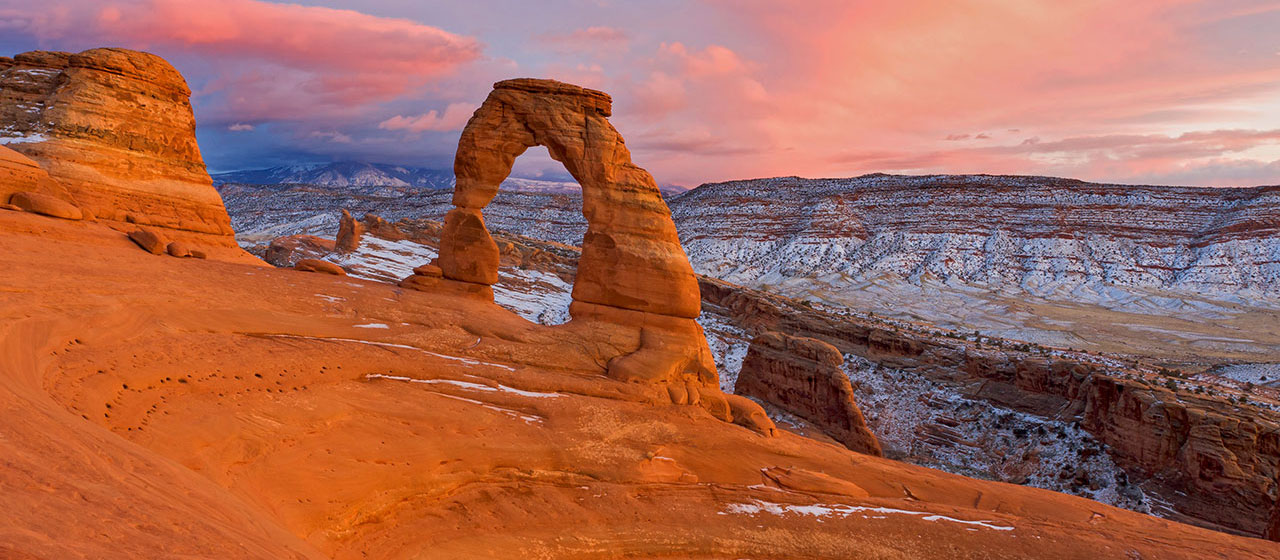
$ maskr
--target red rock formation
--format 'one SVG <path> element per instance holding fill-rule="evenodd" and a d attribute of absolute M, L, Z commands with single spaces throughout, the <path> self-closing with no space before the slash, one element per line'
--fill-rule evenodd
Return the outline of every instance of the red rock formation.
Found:
<path fill-rule="evenodd" d="M 335 240 L 335 248 L 338 252 L 345 253 L 349 253 L 355 251 L 359 246 L 361 237 L 365 230 L 364 225 L 353 218 L 349 211 L 344 209 L 340 217 L 339 228 Z"/>
<path fill-rule="evenodd" d="M 9 197 L 9 204 L 26 211 L 53 217 L 71 220 L 80 220 L 84 218 L 83 212 L 76 206 L 63 200 L 47 194 L 36 192 L 18 192 Z"/>
<path fill-rule="evenodd" d="M 334 263 L 317 259 L 302 259 L 293 267 L 297 270 L 307 272 L 314 272 L 339 276 L 345 276 L 346 272 L 342 267 Z"/>
<path fill-rule="evenodd" d="M 229 218 L 205 168 L 195 137 L 195 122 L 189 101 L 190 91 L 181 75 L 163 59 L 150 54 L 122 49 L 95 49 L 76 54 L 38 51 L 16 55 L 10 66 L 0 69 L 0 141 L 36 161 L 64 187 L 76 204 L 99 218 L 117 223 L 133 223 L 164 229 L 168 235 L 219 248 L 218 253 L 228 258 L 247 258 L 235 245 Z"/>
<path fill-rule="evenodd" d="M 131 240 L 144 250 L 155 255 L 160 255 L 165 253 L 170 242 L 154 230 L 146 228 L 134 230 L 128 234 L 129 239 Z"/>
<path fill-rule="evenodd" d="M 796 415 L 815 425 L 853 451 L 880 456 L 882 452 L 879 442 L 869 429 L 855 401 L 852 385 L 842 369 L 843 357 L 836 347 L 816 339 L 792 336 L 770 331 L 757 336 L 751 343 L 734 388 L 736 394 L 755 397 Z"/>
<path fill-rule="evenodd" d="M 607 372 L 612 378 L 661 385 L 673 403 L 700 405 L 722 420 L 739 422 L 765 434 L 773 433 L 774 426 L 753 403 L 727 400 L 719 390 L 715 365 L 700 326 L 694 320 L 701 311 L 696 278 L 681 246 L 669 211 L 651 175 L 633 163 L 621 135 L 610 125 L 611 97 L 601 92 L 550 80 L 518 79 L 498 83 L 462 132 L 454 164 L 456 184 L 453 200 L 455 208 L 446 215 L 437 262 L 443 278 L 416 275 L 402 281 L 402 286 L 424 289 L 439 287 L 492 299 L 491 285 L 497 283 L 501 250 L 486 228 L 481 210 L 493 200 L 517 157 L 530 147 L 540 144 L 576 178 L 583 188 L 583 214 L 588 224 L 577 266 L 570 311 L 575 320 L 604 322 L 632 327 L 633 336 L 615 346 L 617 353 L 600 357 L 608 361 Z"/>
<path fill-rule="evenodd" d="M 321 258 L 333 252 L 336 245 L 334 240 L 308 235 L 295 235 L 280 237 L 272 240 L 265 253 L 264 260 L 273 266 L 285 268 L 294 266 L 300 260 L 308 258 Z"/>

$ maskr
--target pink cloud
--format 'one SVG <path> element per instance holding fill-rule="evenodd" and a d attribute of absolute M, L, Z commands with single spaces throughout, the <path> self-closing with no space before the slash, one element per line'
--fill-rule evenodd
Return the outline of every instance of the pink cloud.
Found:
<path fill-rule="evenodd" d="M 681 42 L 667 42 L 629 74 L 659 70 L 681 87 L 622 75 L 612 79 L 622 131 L 708 130 L 719 139 L 685 143 L 688 153 L 637 144 L 637 160 L 658 168 L 657 175 L 681 181 L 776 175 L 838 176 L 877 171 L 908 170 L 1061 174 L 1099 180 L 1144 176 L 1230 154 L 1262 165 L 1246 166 L 1259 170 L 1273 169 L 1254 148 L 1272 142 L 1266 134 L 1225 133 L 1227 128 L 1280 127 L 1280 113 L 1273 101 L 1280 92 L 1280 65 L 1272 58 L 1231 58 L 1209 34 L 1232 35 L 1227 3 L 1241 6 L 1237 13 L 1257 17 L 1249 2 L 1137 1 L 1123 4 L 1000 2 L 975 4 L 925 0 L 913 2 L 813 1 L 802 10 L 769 1 L 749 1 L 718 2 L 720 23 L 748 40 L 696 48 Z M 723 149 L 728 140 L 755 148 L 748 158 Z M 1109 148 L 1087 145 L 1083 138 L 1125 140 Z M 986 152 L 957 149 L 960 139 L 993 148 Z M 685 93 L 678 103 L 655 95 L 654 90 Z M 1032 136 L 1045 140 L 1012 150 Z"/>
<path fill-rule="evenodd" d="M 384 130 L 404 130 L 412 132 L 437 131 L 460 131 L 470 118 L 475 109 L 474 105 L 466 103 L 455 103 L 449 105 L 442 113 L 436 110 L 432 110 L 427 113 L 411 117 L 398 115 L 383 121 L 377 127 Z"/>
<path fill-rule="evenodd" d="M 540 42 L 550 46 L 555 50 L 567 52 L 587 52 L 603 49 L 613 51 L 622 50 L 626 48 L 630 41 L 630 35 L 621 28 L 607 26 L 592 26 L 563 33 L 551 33 L 539 37 Z"/>
<path fill-rule="evenodd" d="M 0 9 L 0 21 L 15 31 L 32 35 L 42 42 L 94 45 L 113 44 L 146 50 L 175 51 L 204 57 L 215 77 L 197 95 L 227 94 L 226 105 L 210 108 L 213 119 L 264 120 L 287 117 L 304 110 L 323 112 L 334 106 L 348 106 L 387 100 L 406 94 L 479 58 L 481 49 L 479 41 L 409 20 L 371 16 L 356 11 L 251 0 L 223 0 L 216 2 L 189 0 L 70 0 L 51 10 L 35 4 L 22 8 Z"/>

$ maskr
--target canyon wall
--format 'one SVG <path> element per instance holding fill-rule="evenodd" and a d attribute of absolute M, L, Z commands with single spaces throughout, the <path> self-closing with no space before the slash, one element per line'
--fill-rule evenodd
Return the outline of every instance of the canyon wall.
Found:
<path fill-rule="evenodd" d="M 963 176 L 895 176 L 878 174 L 845 179 L 806 179 L 787 177 L 706 184 L 673 199 L 670 206 L 696 270 L 726 280 L 748 284 L 769 274 L 779 278 L 831 274 L 866 276 L 889 273 L 916 280 L 925 275 L 1037 293 L 1055 286 L 1140 286 L 1190 290 L 1241 291 L 1280 297 L 1280 186 L 1231 189 L 1093 184 L 1069 179 L 975 175 Z"/>
<path fill-rule="evenodd" d="M 757 398 L 797 415 L 818 427 L 825 433 L 851 450 L 872 455 L 882 455 L 881 446 L 869 429 L 854 399 L 854 391 L 848 378 L 841 368 L 843 357 L 835 347 L 816 339 L 792 336 L 770 331 L 759 335 L 752 342 L 735 383 L 734 393 Z"/>

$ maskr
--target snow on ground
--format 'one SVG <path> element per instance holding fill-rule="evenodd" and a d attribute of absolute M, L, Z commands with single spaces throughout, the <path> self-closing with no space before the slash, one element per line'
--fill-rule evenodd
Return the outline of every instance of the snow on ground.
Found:
<path fill-rule="evenodd" d="M 723 391 L 732 393 L 745 356 L 750 345 L 750 338 L 745 331 L 733 324 L 729 318 L 705 311 L 698 319 L 707 336 L 707 340 L 715 360 L 720 379 L 720 386 Z"/>
<path fill-rule="evenodd" d="M 499 284 L 494 286 L 494 294 L 496 303 L 530 321 L 545 325 L 556 325 L 568 322 L 569 318 L 568 309 L 571 302 L 572 285 L 556 274 L 532 269 L 504 268 L 499 271 Z"/>
<path fill-rule="evenodd" d="M 30 134 L 30 135 L 11 137 L 0 137 L 0 145 L 43 142 L 49 139 L 41 134 Z"/>
<path fill-rule="evenodd" d="M 320 337 L 284 334 L 268 334 L 269 337 L 326 341 L 352 343 L 391 348 L 395 348 L 413 350 L 443 359 L 461 362 L 468 365 L 477 366 L 486 366 L 515 371 L 514 367 L 508 365 L 482 361 L 469 358 L 437 353 L 413 346 L 401 344 L 355 339 L 335 337 Z"/>
<path fill-rule="evenodd" d="M 881 519 L 888 515 L 898 515 L 921 516 L 923 520 L 933 522 L 941 521 L 962 524 L 1000 531 L 1014 531 L 1014 526 L 995 525 L 992 521 L 980 520 L 975 521 L 959 519 L 934 513 L 883 507 L 861 506 L 854 506 L 842 504 L 822 504 L 804 505 L 780 504 L 756 499 L 748 503 L 740 503 L 728 504 L 726 510 L 719 515 L 737 514 L 754 516 L 763 513 L 779 516 L 790 514 L 817 517 L 839 517 L 844 518 L 858 513 L 862 519 L 872 518 Z"/>
<path fill-rule="evenodd" d="M 384 282 L 395 283 L 413 274 L 413 268 L 430 262 L 439 254 L 433 247 L 407 240 L 393 241 L 367 235 L 362 238 L 357 250 L 351 253 L 333 255 L 325 258 L 345 268 L 351 276 Z"/>
<path fill-rule="evenodd" d="M 1280 387 L 1280 363 L 1254 363 L 1252 364 L 1237 364 L 1218 367 L 1209 372 L 1195 377 L 1195 379 L 1217 382 L 1224 378 L 1234 382 L 1238 385 L 1249 384 L 1257 386 L 1264 386 Z"/>
<path fill-rule="evenodd" d="M 370 374 L 365 377 L 371 379 L 387 379 L 426 384 L 441 384 L 454 386 L 475 391 L 508 393 L 531 398 L 557 398 L 563 396 L 557 393 L 552 393 L 529 391 L 522 390 L 500 384 L 492 386 L 478 383 L 446 379 L 418 379 L 414 378 L 381 374 Z"/>
<path fill-rule="evenodd" d="M 1038 417 L 963 397 L 952 388 L 934 382 L 919 373 L 883 367 L 855 355 L 846 355 L 845 369 L 855 387 L 855 398 L 871 429 L 889 455 L 924 466 L 980 478 L 1017 483 L 1082 496 L 1122 508 L 1148 513 L 1150 507 L 1141 489 L 1128 483 L 1127 475 L 1112 460 L 1105 446 L 1076 424 Z"/>
<path fill-rule="evenodd" d="M 521 420 L 528 424 L 537 424 L 542 423 L 545 419 L 540 416 L 529 414 L 481 401 L 434 391 L 430 391 L 435 395 L 477 405 L 487 409 L 495 411 L 512 418 Z M 382 374 L 371 374 L 365 377 L 368 379 L 385 379 L 397 381 L 422 383 L 432 380 L 419 380 L 405 377 L 381 375 Z"/>

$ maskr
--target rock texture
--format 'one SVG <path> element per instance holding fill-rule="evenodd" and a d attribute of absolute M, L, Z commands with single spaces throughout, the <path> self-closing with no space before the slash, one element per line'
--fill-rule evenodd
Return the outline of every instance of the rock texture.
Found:
<path fill-rule="evenodd" d="M 307 272 L 314 272 L 338 276 L 345 276 L 346 272 L 340 266 L 330 262 L 317 259 L 302 259 L 293 266 L 297 270 Z"/>
<path fill-rule="evenodd" d="M 7 201 L 13 194 L 21 192 L 36 192 L 68 200 L 70 197 L 62 187 L 55 181 L 33 160 L 24 155 L 0 144 L 0 201 Z"/>
<path fill-rule="evenodd" d="M 170 244 L 163 236 L 154 230 L 146 228 L 141 228 L 133 231 L 128 234 L 129 239 L 146 251 L 152 254 L 157 255 L 164 254 Z"/>
<path fill-rule="evenodd" d="M 681 246 L 669 211 L 651 175 L 633 163 L 621 135 L 610 125 L 611 97 L 601 92 L 550 80 L 521 79 L 499 82 L 462 131 L 454 167 L 457 180 L 453 198 L 454 208 L 445 216 L 437 264 L 442 272 L 442 279 L 415 274 L 401 284 L 423 290 L 442 285 L 492 299 L 491 285 L 497 283 L 501 252 L 485 225 L 482 209 L 493 200 L 517 157 L 530 147 L 542 144 L 583 187 L 583 215 L 588 223 L 574 281 L 570 311 L 575 320 L 626 325 L 633 329 L 628 339 L 618 342 L 613 353 L 603 355 L 610 377 L 664 387 L 665 396 L 677 404 L 699 405 L 722 420 L 736 422 L 767 435 L 775 432 L 772 424 L 756 405 L 727 398 L 720 392 L 715 365 L 701 327 L 694 321 L 701 309 L 696 279 Z"/>
<path fill-rule="evenodd" d="M 122 49 L 95 49 L 76 54 L 38 51 L 18 54 L 0 72 L 0 142 L 36 161 L 63 186 L 77 205 L 103 220 L 156 227 L 203 244 L 235 248 L 229 218 L 205 168 L 196 142 L 194 118 L 189 100 L 190 92 L 183 77 L 163 59 L 150 54 Z"/>
<path fill-rule="evenodd" d="M 782 333 L 769 331 L 761 334 L 752 341 L 736 381 L 734 392 L 740 395 L 752 396 L 777 406 L 806 420 L 822 429 L 825 433 L 854 451 L 875 455 L 882 455 L 881 445 L 869 429 L 854 399 L 854 392 L 849 379 L 842 369 L 843 356 L 835 347 L 816 339 L 790 336 Z"/>

